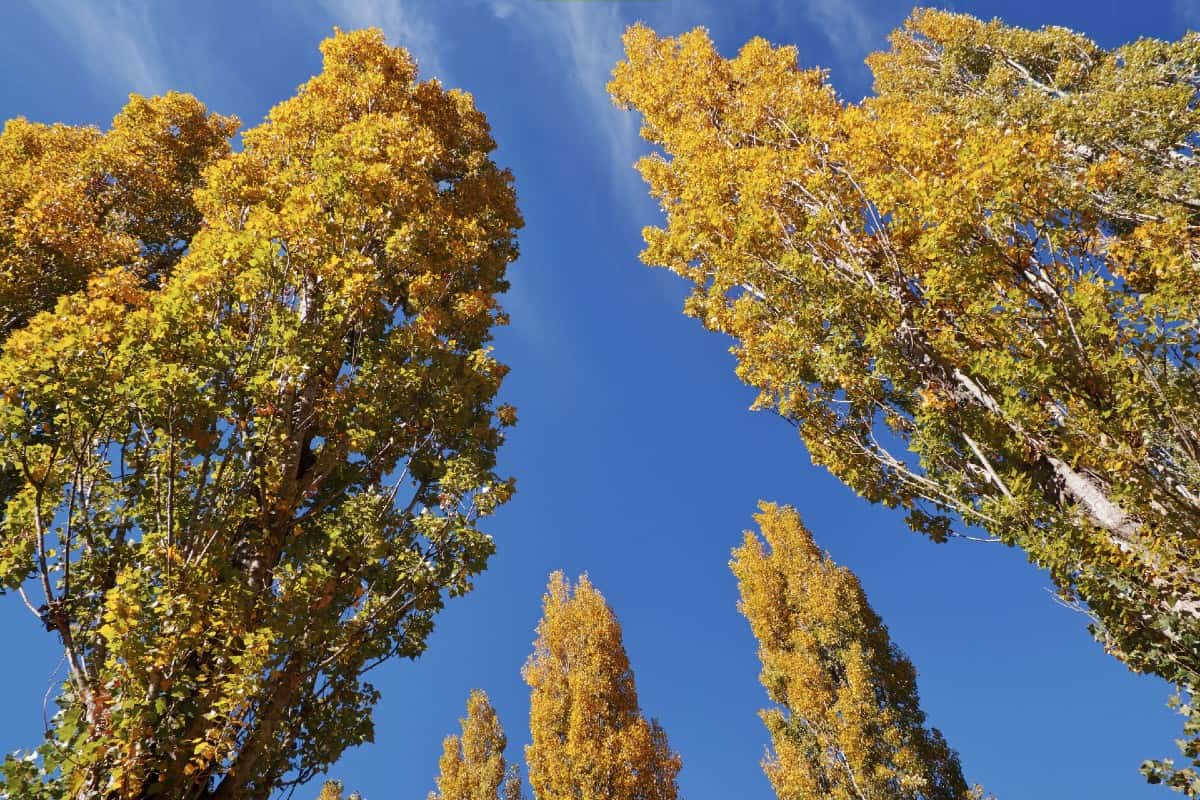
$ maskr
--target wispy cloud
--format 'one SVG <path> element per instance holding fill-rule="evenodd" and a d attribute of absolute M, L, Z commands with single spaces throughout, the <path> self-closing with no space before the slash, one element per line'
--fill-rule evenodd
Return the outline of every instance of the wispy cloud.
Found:
<path fill-rule="evenodd" d="M 383 30 L 390 44 L 404 47 L 418 59 L 423 77 L 435 76 L 446 79 L 443 65 L 437 57 L 437 30 L 433 20 L 419 10 L 423 4 L 393 0 L 319 0 L 319 4 L 338 26 L 348 29 L 378 27 Z"/>
<path fill-rule="evenodd" d="M 1185 24 L 1194 28 L 1200 27 L 1200 0 L 1174 0 L 1174 9 L 1176 16 L 1180 18 Z"/>
<path fill-rule="evenodd" d="M 606 88 L 613 67 L 623 56 L 621 37 L 627 24 L 620 14 L 620 3 L 563 2 L 518 3 L 513 0 L 483 0 L 492 14 L 537 42 L 539 46 L 551 45 L 554 58 L 563 60 L 571 96 L 577 100 L 577 111 L 602 140 L 611 164 L 616 188 L 633 202 L 643 202 L 646 194 L 640 178 L 632 168 L 642 149 L 636 116 L 616 108 L 610 101 Z"/>
<path fill-rule="evenodd" d="M 888 48 L 888 36 L 892 29 L 900 25 L 912 10 L 914 0 L 793 0 L 771 0 L 778 20 L 783 26 L 794 29 L 798 25 L 806 25 L 826 40 L 833 56 L 822 65 L 834 68 L 833 82 L 841 89 L 856 93 L 870 89 L 871 75 L 864 62 L 869 53 Z M 940 0 L 936 5 L 943 7 L 954 5 L 947 0 Z M 923 5 L 936 4 L 926 0 Z"/>
<path fill-rule="evenodd" d="M 110 0 L 104 3 L 80 3 L 69 0 L 41 0 L 31 5 L 77 55 L 92 80 L 105 85 L 120 84 L 122 89 L 149 94 L 165 90 L 168 84 L 155 30 L 150 18 L 150 5 L 136 0 Z"/>
<path fill-rule="evenodd" d="M 879 20 L 879 15 L 869 13 L 855 0 L 804 0 L 799 4 L 776 2 L 777 11 L 783 12 L 784 8 L 793 9 L 799 5 L 807 17 L 816 24 L 840 56 L 849 60 L 859 61 L 871 50 L 879 47 L 886 31 Z"/>

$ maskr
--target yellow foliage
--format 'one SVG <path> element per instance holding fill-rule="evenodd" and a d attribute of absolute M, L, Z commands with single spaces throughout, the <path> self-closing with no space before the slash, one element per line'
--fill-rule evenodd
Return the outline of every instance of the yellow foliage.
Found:
<path fill-rule="evenodd" d="M 462 734 L 449 736 L 444 740 L 443 754 L 439 762 L 440 773 L 437 779 L 437 791 L 429 795 L 429 800 L 521 800 L 521 784 L 516 765 L 508 766 L 503 754 L 508 742 L 495 711 L 486 694 L 480 690 L 473 690 L 470 695 L 467 706 L 467 716 L 461 720 Z"/>
<path fill-rule="evenodd" d="M 343 800 L 343 786 L 341 782 L 330 780 L 324 783 L 320 792 L 315 800 Z"/>
<path fill-rule="evenodd" d="M 148 99 L 134 94 L 105 134 L 93 127 L 36 124 L 19 117 L 6 123 L 0 137 L 0 338 L 38 312 L 52 307 L 59 296 L 82 289 L 90 277 L 114 266 L 130 271 L 149 284 L 157 284 L 171 271 L 202 222 L 192 197 L 204 170 L 229 152 L 228 140 L 237 128 L 237 119 L 208 113 L 204 105 L 190 95 L 174 92 Z"/>
<path fill-rule="evenodd" d="M 468 94 L 417 79 L 413 59 L 374 30 L 338 34 L 322 43 L 323 70 L 243 136 L 243 150 L 229 154 L 225 141 L 233 125 L 183 95 L 131 100 L 109 133 L 11 122 L 0 140 L 0 381 L 0 500 L 0 585 L 11 588 L 39 575 L 47 625 L 63 640 L 69 677 L 51 742 L 42 749 L 48 776 L 106 800 L 148 796 L 229 800 L 270 794 L 288 776 L 312 777 L 372 734 L 370 710 L 379 695 L 361 674 L 382 659 L 420 654 L 445 597 L 465 594 L 495 548 L 479 522 L 512 495 L 512 481 L 495 474 L 496 452 L 515 413 L 493 402 L 506 371 L 489 348 L 521 222 L 510 174 L 490 160 L 496 143 Z"/>
<path fill-rule="evenodd" d="M 856 577 L 820 551 L 794 509 L 762 503 L 757 519 L 762 537 L 748 531 L 731 564 L 741 592 L 740 608 L 758 641 L 762 683 L 777 706 L 761 712 L 775 750 L 763 765 L 780 800 L 966 800 L 973 796 L 964 781 L 957 757 L 936 729 L 926 729 L 917 694 L 915 669 L 889 638 L 888 632 L 869 604 Z"/>
<path fill-rule="evenodd" d="M 669 748 L 665 733 L 656 721 L 644 719 L 639 708 L 633 673 L 623 646 L 620 624 L 604 599 L 584 575 L 573 587 L 559 571 L 550 577 L 534 652 L 522 672 L 531 689 L 531 744 L 525 749 L 530 783 L 537 800 L 675 800 L 678 794 L 675 778 L 681 766 L 680 757 Z"/>

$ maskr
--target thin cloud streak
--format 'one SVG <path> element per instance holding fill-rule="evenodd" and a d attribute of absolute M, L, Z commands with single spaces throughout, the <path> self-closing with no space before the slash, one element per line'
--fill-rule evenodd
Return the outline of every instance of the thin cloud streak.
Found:
<path fill-rule="evenodd" d="M 804 14 L 818 26 L 840 57 L 850 60 L 860 61 L 868 52 L 881 44 L 885 32 L 879 22 L 879 16 L 867 12 L 853 0 L 804 0 L 802 6 Z M 782 12 L 784 4 L 776 3 L 777 12 Z"/>
<path fill-rule="evenodd" d="M 55 32 L 75 53 L 93 81 L 103 85 L 120 84 L 122 89 L 148 94 L 164 91 L 168 83 L 155 30 L 150 18 L 150 9 L 146 3 L 117 0 L 101 4 L 89 4 L 58 0 L 42 0 L 31 5 Z"/>
<path fill-rule="evenodd" d="M 1200 0 L 1175 0 L 1174 5 L 1174 9 L 1176 16 L 1193 29 L 1200 28 Z"/>
<path fill-rule="evenodd" d="M 583 3 L 542 3 L 517 5 L 513 0 L 485 0 L 487 7 L 497 19 L 542 42 L 553 42 L 567 63 L 570 80 L 582 111 L 603 140 L 614 168 L 611 172 L 617 191 L 627 196 L 632 207 L 646 200 L 646 192 L 640 177 L 632 167 L 642 151 L 636 115 L 616 108 L 611 102 L 606 87 L 613 68 L 623 57 L 621 38 L 626 26 L 617 4 Z"/>

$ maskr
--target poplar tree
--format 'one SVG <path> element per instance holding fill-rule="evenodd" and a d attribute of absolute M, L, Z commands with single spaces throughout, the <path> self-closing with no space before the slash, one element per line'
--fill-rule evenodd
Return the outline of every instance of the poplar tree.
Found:
<path fill-rule="evenodd" d="M 551 575 L 534 650 L 522 673 L 531 690 L 531 744 L 525 749 L 529 781 L 537 800 L 674 800 L 679 795 L 675 779 L 681 765 L 680 757 L 670 749 L 665 733 L 657 721 L 645 719 L 639 707 L 633 672 L 624 649 L 620 624 L 605 600 L 584 575 L 573 587 L 559 571 Z"/>
<path fill-rule="evenodd" d="M 823 70 L 799 68 L 796 50 L 753 39 L 732 59 L 721 58 L 703 29 L 668 39 L 638 25 L 625 34 L 626 60 L 617 66 L 610 90 L 617 103 L 642 113 L 644 137 L 660 149 L 638 165 L 667 216 L 663 227 L 646 229 L 645 262 L 671 268 L 694 286 L 684 309 L 710 329 L 733 336 L 739 378 L 760 391 L 754 407 L 774 410 L 797 428 L 812 458 L 870 501 L 905 509 L 910 527 L 939 541 L 982 529 L 1048 570 L 1065 597 L 1086 607 L 1103 646 L 1135 670 L 1156 674 L 1181 687 L 1183 700 L 1200 685 L 1200 180 L 1194 148 L 1200 140 L 1200 34 L 1173 42 L 1141 40 L 1110 50 L 1061 27 L 1032 31 L 934 10 L 919 10 L 892 36 L 890 49 L 870 57 L 876 93 L 856 104 L 839 99 Z M 1145 765 L 1150 776 L 1200 795 L 1200 776 L 1167 763 Z M 1185 757 L 1200 760 L 1200 717 L 1194 704 L 1181 702 L 1188 721 Z"/>
<path fill-rule="evenodd" d="M 430 793 L 429 800 L 521 800 L 521 782 L 516 764 L 508 765 L 504 756 L 507 740 L 497 715 L 486 694 L 479 689 L 470 693 L 467 705 L 467 716 L 461 720 L 461 735 L 450 735 L 443 742 L 443 754 L 439 761 L 440 774 L 437 779 L 437 791 Z"/>
<path fill-rule="evenodd" d="M 976 796 L 967 786 L 957 757 L 938 730 L 926 727 L 917 692 L 915 667 L 890 639 L 886 627 L 870 606 L 857 578 L 818 549 L 795 509 L 763 503 L 756 517 L 762 536 L 747 532 L 730 565 L 741 591 L 739 609 L 745 615 L 758 642 L 762 682 L 775 706 L 761 712 L 771 736 L 773 752 L 763 764 L 779 800 L 966 800 Z"/>
<path fill-rule="evenodd" d="M 7 758 L 4 793 L 25 798 L 259 800 L 317 776 L 345 750 L 372 739 L 371 708 L 379 695 L 362 675 L 384 659 L 419 656 L 445 598 L 467 592 L 494 548 L 479 522 L 509 498 L 513 484 L 495 472 L 495 454 L 514 412 L 494 400 L 506 370 L 489 351 L 520 223 L 509 174 L 492 163 L 490 128 L 468 94 L 417 78 L 413 59 L 370 30 L 336 35 L 323 43 L 324 69 L 244 135 L 240 153 L 223 153 L 227 125 L 182 97 L 133 102 L 111 134 L 9 125 L 0 158 L 62 168 L 43 188 L 67 198 L 63 208 L 34 191 L 18 203 L 22 241 L 0 232 L 0 257 L 29 271 L 57 269 L 58 292 L 88 282 L 9 335 L 0 354 L 0 460 L 12 476 L 0 534 L 0 584 L 18 593 L 62 647 L 66 675 L 39 759 Z M 127 151 L 131 141 L 150 142 L 143 156 L 92 163 L 91 149 Z M 62 165 L 47 148 L 12 144 L 26 132 L 28 140 L 66 141 Z"/>

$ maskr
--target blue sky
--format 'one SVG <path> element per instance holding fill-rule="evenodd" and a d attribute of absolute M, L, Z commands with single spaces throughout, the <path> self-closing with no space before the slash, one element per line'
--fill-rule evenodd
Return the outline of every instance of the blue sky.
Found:
<path fill-rule="evenodd" d="M 639 265 L 640 229 L 659 219 L 630 163 L 643 151 L 633 118 L 611 107 L 603 89 L 625 25 L 640 18 L 665 34 L 705 25 L 727 55 L 753 35 L 798 45 L 804 65 L 826 65 L 843 96 L 856 101 L 870 90 L 863 59 L 912 10 L 908 0 L 694 0 L 555 2 L 532 0 L 215 0 L 208 3 L 58 0 L 8 0 L 0 11 L 0 116 L 106 125 L 130 91 L 190 90 L 216 111 L 237 114 L 250 126 L 320 67 L 316 43 L 333 29 L 376 25 L 419 57 L 423 74 L 470 90 L 493 124 L 500 163 L 513 169 L 526 226 L 507 301 L 513 324 L 497 336 L 497 354 L 514 368 L 502 392 L 522 418 L 502 453 L 501 468 L 518 478 L 518 496 L 489 523 L 500 550 L 472 595 L 451 602 L 420 661 L 389 663 L 373 675 L 381 692 L 375 744 L 348 753 L 331 773 L 372 800 L 422 797 L 432 787 L 442 737 L 455 729 L 471 687 L 488 690 L 508 730 L 512 760 L 527 741 L 528 695 L 518 671 L 529 653 L 548 572 L 589 573 L 621 618 L 645 711 L 659 718 L 685 762 L 679 781 L 688 800 L 766 800 L 773 795 L 758 765 L 768 738 L 755 713 L 764 704 L 753 640 L 735 608 L 736 587 L 726 565 L 760 498 L 795 504 L 822 545 L 859 575 L 872 602 L 919 670 L 924 708 L 960 752 L 967 775 L 1004 800 L 1076 797 L 1130 800 L 1175 795 L 1144 784 L 1136 769 L 1142 759 L 1172 754 L 1179 721 L 1165 707 L 1167 686 L 1130 673 L 1089 638 L 1084 617 L 1055 603 L 1046 578 L 1015 551 L 985 544 L 934 545 L 906 531 L 900 516 L 865 504 L 811 463 L 791 427 L 771 416 L 747 411 L 753 395 L 733 377 L 729 343 L 679 314 L 685 287 L 673 275 Z M 1067 25 L 1111 46 L 1142 35 L 1173 39 L 1200 22 L 1200 0 L 1079 1 L 950 2 L 947 7 L 1026 26 Z M 11 596 L 0 598 L 0 637 L 9 651 L 0 662 L 0 751 L 36 745 L 58 655 L 51 636 Z"/>

